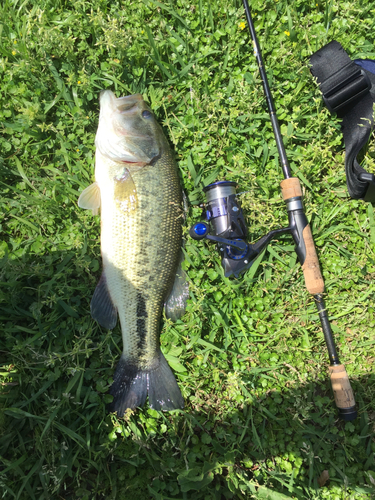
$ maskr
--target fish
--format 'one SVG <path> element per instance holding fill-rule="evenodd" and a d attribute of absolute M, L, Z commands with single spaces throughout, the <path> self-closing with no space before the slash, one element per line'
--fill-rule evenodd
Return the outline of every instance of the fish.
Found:
<path fill-rule="evenodd" d="M 123 351 L 114 373 L 114 379 L 109 391 L 113 398 L 108 411 L 116 412 L 120 418 L 129 409 L 143 406 L 148 395 L 150 408 L 166 411 L 184 408 L 184 400 L 173 373 L 160 349 L 160 334 L 163 306 L 168 317 L 175 321 L 184 314 L 188 295 L 187 281 L 182 270 L 182 232 L 184 216 L 182 205 L 182 191 L 175 159 L 167 140 L 151 109 L 140 94 L 136 94 L 117 98 L 111 90 L 104 90 L 100 96 L 99 122 L 95 140 L 95 182 L 83 191 L 78 200 L 78 207 L 91 210 L 94 215 L 100 211 L 101 221 L 101 251 L 103 270 L 90 304 L 91 316 L 102 326 L 111 330 L 115 327 L 119 318 L 122 333 Z"/>

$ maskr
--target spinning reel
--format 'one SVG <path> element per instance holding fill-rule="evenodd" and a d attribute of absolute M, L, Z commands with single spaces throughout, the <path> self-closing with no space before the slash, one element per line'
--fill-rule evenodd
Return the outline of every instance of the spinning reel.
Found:
<path fill-rule="evenodd" d="M 219 181 L 209 185 L 204 188 L 207 202 L 204 209 L 203 216 L 207 222 L 202 221 L 193 225 L 190 230 L 190 236 L 196 240 L 207 239 L 217 243 L 217 247 L 222 257 L 222 264 L 226 278 L 232 275 L 236 277 L 247 269 L 250 268 L 256 258 L 267 245 L 271 239 L 279 235 L 292 231 L 292 227 L 283 228 L 271 231 L 261 238 L 254 244 L 250 244 L 246 242 L 248 231 L 241 207 L 236 194 L 236 183 L 229 181 Z"/>

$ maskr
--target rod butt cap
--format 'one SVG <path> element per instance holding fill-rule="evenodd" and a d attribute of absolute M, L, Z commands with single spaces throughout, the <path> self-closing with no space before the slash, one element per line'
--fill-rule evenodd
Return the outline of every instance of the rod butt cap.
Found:
<path fill-rule="evenodd" d="M 357 413 L 356 408 L 354 405 L 353 407 L 347 408 L 338 408 L 338 411 L 339 417 L 345 421 L 351 421 L 356 419 L 357 417 Z"/>

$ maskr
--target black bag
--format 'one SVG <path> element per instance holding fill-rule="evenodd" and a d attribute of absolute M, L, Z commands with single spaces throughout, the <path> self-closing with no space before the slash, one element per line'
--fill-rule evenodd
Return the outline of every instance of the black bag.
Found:
<path fill-rule="evenodd" d="M 374 126 L 375 80 L 375 61 L 359 59 L 352 61 L 339 42 L 333 40 L 310 57 L 311 73 L 316 77 L 323 95 L 323 100 L 331 113 L 335 113 L 342 118 L 342 129 L 346 152 L 345 165 L 347 185 L 350 196 L 355 199 L 362 199 L 366 201 L 375 202 L 375 175 L 369 173 L 360 166 L 357 160 L 357 156 L 362 148 L 368 141 Z"/>

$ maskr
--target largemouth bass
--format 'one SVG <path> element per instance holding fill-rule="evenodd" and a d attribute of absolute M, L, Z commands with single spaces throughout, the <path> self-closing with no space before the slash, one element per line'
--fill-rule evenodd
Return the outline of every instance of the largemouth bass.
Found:
<path fill-rule="evenodd" d="M 81 208 L 91 209 L 95 213 L 101 208 L 101 248 L 103 271 L 91 302 L 91 313 L 93 318 L 106 328 L 113 329 L 119 316 L 123 340 L 123 353 L 117 366 L 110 392 L 114 397 L 109 410 L 122 416 L 126 409 L 143 405 L 148 394 L 150 407 L 159 410 L 170 410 L 184 407 L 184 402 L 173 373 L 161 351 L 159 339 L 162 309 L 165 302 L 169 315 L 175 319 L 183 314 L 187 296 L 187 288 L 176 273 L 181 254 L 183 213 L 181 203 L 182 194 L 175 161 L 166 139 L 152 112 L 139 94 L 118 98 L 109 90 L 101 93 L 99 124 L 95 140 L 96 148 L 95 182 L 81 193 L 78 204 Z"/>

